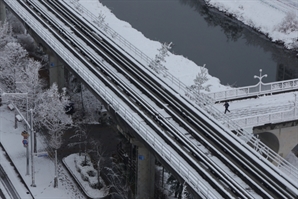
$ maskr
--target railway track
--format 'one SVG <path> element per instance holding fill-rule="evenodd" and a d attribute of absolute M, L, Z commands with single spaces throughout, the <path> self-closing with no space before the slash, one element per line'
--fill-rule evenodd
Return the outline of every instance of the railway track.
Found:
<path fill-rule="evenodd" d="M 1 180 L 0 180 L 2 184 L 5 189 L 5 192 L 7 192 L 11 198 L 17 199 L 21 199 L 14 187 L 9 179 L 2 166 L 0 164 L 0 174 Z M 0 192 L 0 197 L 4 199 L 8 199 L 7 198 L 2 191 L 1 189 Z"/>
<path fill-rule="evenodd" d="M 89 66 L 89 70 L 93 71 L 104 82 L 140 115 L 144 121 L 163 137 L 194 169 L 208 181 L 213 188 L 224 198 L 252 198 L 256 197 L 265 198 L 293 198 L 297 197 L 296 193 L 291 192 L 292 188 L 273 173 L 271 169 L 259 164 L 249 153 L 242 152 L 239 147 L 226 136 L 224 130 L 208 119 L 208 115 L 200 110 L 188 104 L 185 100 L 172 90 L 142 69 L 135 61 L 130 60 L 116 47 L 112 45 L 104 38 L 91 28 L 82 20 L 71 12 L 62 4 L 57 1 L 31 1 L 27 0 L 26 3 L 20 1 L 30 12 L 34 13 L 45 26 L 55 27 L 54 34 L 58 34 L 64 37 L 64 43 L 73 45 L 72 53 L 83 55 L 82 62 Z M 201 148 L 197 146 L 198 143 L 208 149 L 210 153 L 221 161 L 220 164 L 208 156 Z M 171 121 L 163 117 L 160 113 L 158 109 L 163 109 L 172 117 Z M 232 171 L 234 175 L 229 174 L 226 170 L 221 169 L 222 165 Z M 110 65 L 108 66 L 102 63 L 102 57 Z M 196 141 L 185 135 L 187 131 Z M 248 191 L 248 189 L 252 189 L 255 193 Z M 156 124 L 160 127 L 156 129 Z M 181 147 L 176 147 L 178 143 Z"/>
<path fill-rule="evenodd" d="M 3 199 L 21 199 L 21 198 L 14 185 L 9 177 L 5 171 L 1 164 L 0 165 L 0 183 L 4 186 L 0 186 L 6 190 L 2 191 L 0 188 L 0 198 Z M 10 167 L 11 165 L 13 166 L 15 171 L 17 171 L 17 170 L 10 159 L 3 147 L 1 143 L 0 144 L 0 151 L 5 155 L 2 157 L 4 157 L 8 160 L 5 160 L 3 159 L 3 163 L 5 161 L 9 161 L 10 163 Z M 22 183 L 26 184 L 23 182 L 22 182 Z M 7 194 L 4 194 L 5 193 Z"/>

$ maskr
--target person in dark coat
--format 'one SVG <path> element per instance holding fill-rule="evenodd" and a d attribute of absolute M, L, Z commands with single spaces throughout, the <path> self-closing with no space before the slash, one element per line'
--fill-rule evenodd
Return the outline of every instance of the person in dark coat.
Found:
<path fill-rule="evenodd" d="M 229 104 L 230 103 L 226 102 L 224 103 L 225 109 L 225 113 L 224 111 L 225 115 L 227 111 L 230 112 L 230 110 L 228 110 Z"/>

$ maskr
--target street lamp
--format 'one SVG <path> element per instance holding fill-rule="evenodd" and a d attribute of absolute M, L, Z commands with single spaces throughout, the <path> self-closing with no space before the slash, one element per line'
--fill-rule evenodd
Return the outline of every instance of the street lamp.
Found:
<path fill-rule="evenodd" d="M 259 80 L 259 84 L 258 82 L 259 86 L 259 92 L 261 92 L 261 88 L 262 80 L 263 77 L 267 77 L 267 74 L 264 74 L 262 77 L 262 69 L 258 70 L 260 71 L 260 75 L 258 76 L 255 75 L 254 78 L 258 78 Z"/>
<path fill-rule="evenodd" d="M 7 95 L 17 96 L 18 95 L 26 95 L 26 119 L 28 122 L 28 93 L 7 93 L 3 92 L 1 95 L 1 97 Z M 27 126 L 26 127 L 27 129 Z"/>
<path fill-rule="evenodd" d="M 30 109 L 31 114 L 30 121 L 31 124 L 29 124 L 29 123 L 24 117 L 19 109 L 18 109 L 16 105 L 12 103 L 12 104 L 21 117 L 24 121 L 28 127 L 30 131 L 31 137 L 31 170 L 32 182 L 31 186 L 34 187 L 36 187 L 35 181 L 34 164 L 33 158 L 34 158 L 33 146 L 34 142 L 33 137 L 34 132 L 33 127 L 33 111 L 34 110 Z"/>
<path fill-rule="evenodd" d="M 28 121 L 28 93 L 7 93 L 3 92 L 1 88 L 0 87 L 1 103 L 2 101 L 2 97 L 6 95 L 26 95 L 26 117 L 25 121 L 27 122 L 26 129 L 27 131 L 28 125 L 29 125 L 27 121 Z M 29 149 L 28 144 L 27 142 L 26 151 L 26 175 L 29 175 Z M 24 136 L 24 140 L 22 141 L 27 141 L 28 135 L 30 134 L 26 135 L 28 134 L 24 135 L 23 133 L 25 132 L 22 132 L 22 136 Z M 20 112 L 13 103 L 14 108 L 18 111 L 21 116 L 22 117 L 23 117 Z M 15 121 L 16 119 L 16 111 L 15 113 Z M 16 129 L 16 125 L 15 123 L 15 127 Z M 14 122 L 17 123 L 17 121 Z"/>

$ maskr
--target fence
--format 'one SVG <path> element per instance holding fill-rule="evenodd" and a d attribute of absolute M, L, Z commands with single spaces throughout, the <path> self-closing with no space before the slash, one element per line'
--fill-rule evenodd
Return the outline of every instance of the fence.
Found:
<path fill-rule="evenodd" d="M 280 82 L 265 83 L 259 82 L 258 84 L 251 86 L 236 88 L 230 89 L 223 91 L 208 93 L 207 95 L 213 99 L 213 100 L 218 101 L 230 100 L 242 98 L 251 97 L 261 95 L 278 93 L 290 91 L 298 90 L 298 79 L 291 79 L 293 80 L 278 81 Z"/>
<path fill-rule="evenodd" d="M 293 120 L 298 119 L 298 112 L 297 107 L 295 107 L 290 110 L 272 113 L 259 115 L 256 115 L 245 117 L 235 119 L 231 119 L 236 123 L 243 128 L 254 127 L 254 126 L 263 125 L 267 123 L 275 123 L 280 122 Z"/>

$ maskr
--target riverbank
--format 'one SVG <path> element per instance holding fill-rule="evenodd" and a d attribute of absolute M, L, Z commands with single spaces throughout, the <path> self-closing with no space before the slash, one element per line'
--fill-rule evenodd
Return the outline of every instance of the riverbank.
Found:
<path fill-rule="evenodd" d="M 293 50 L 298 52 L 298 17 L 297 13 L 298 7 L 298 2 L 293 0 L 257 0 L 253 1 L 239 0 L 230 1 L 214 0 L 204 0 L 209 7 L 213 7 L 224 13 L 229 16 L 233 17 L 240 21 L 246 25 L 263 34 L 267 37 L 273 42 L 278 44 L 282 44 L 285 48 Z"/>
<path fill-rule="evenodd" d="M 162 42 L 172 42 L 172 48 L 164 64 L 170 73 L 188 86 L 192 85 L 196 76 L 200 71 L 201 68 L 205 63 L 208 70 L 208 75 L 209 81 L 205 84 L 211 84 L 210 92 L 224 90 L 226 86 L 238 87 L 243 86 L 253 85 L 258 82 L 253 78 L 261 68 L 268 75 L 264 82 L 270 82 L 296 78 L 298 77 L 298 71 L 294 70 L 297 62 L 296 53 L 286 49 L 280 44 L 276 44 L 262 34 L 234 18 L 215 8 L 208 8 L 204 0 L 197 1 L 193 0 L 151 1 L 132 1 L 128 0 L 118 1 L 99 0 L 80 1 L 80 3 L 96 16 L 102 16 L 105 23 L 139 50 L 149 57 L 154 59 Z M 173 12 L 165 12 L 165 9 L 175 11 Z"/>

